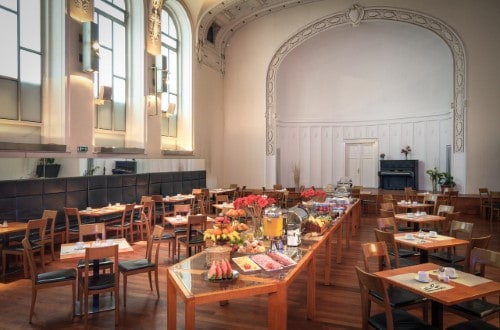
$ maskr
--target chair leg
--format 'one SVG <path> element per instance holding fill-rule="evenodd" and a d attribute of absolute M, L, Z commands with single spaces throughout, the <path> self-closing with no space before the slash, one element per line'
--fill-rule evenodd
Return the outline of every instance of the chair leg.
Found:
<path fill-rule="evenodd" d="M 29 323 L 31 324 L 32 322 L 32 317 L 34 313 L 34 308 L 37 296 L 37 291 L 33 286 L 32 293 L 32 297 L 30 311 Z"/>
<path fill-rule="evenodd" d="M 114 296 L 115 302 L 115 326 L 118 326 L 119 322 L 119 312 L 120 314 L 119 307 L 119 288 L 118 284 L 115 284 L 115 298 Z"/>
<path fill-rule="evenodd" d="M 6 254 L 4 250 L 2 253 L 2 277 L 4 282 L 5 282 L 6 270 Z"/>
<path fill-rule="evenodd" d="M 160 298 L 159 285 L 158 270 L 155 270 L 155 280 L 156 288 L 158 299 Z"/>
<path fill-rule="evenodd" d="M 73 317 L 74 317 L 76 313 L 75 309 L 76 301 L 76 280 L 72 282 L 72 305 Z"/>
<path fill-rule="evenodd" d="M 127 276 L 123 273 L 122 272 L 123 276 L 123 295 L 124 307 L 126 307 L 127 288 Z M 116 301 L 115 304 L 116 306 Z"/>
<path fill-rule="evenodd" d="M 149 271 L 148 274 L 149 281 L 150 287 L 151 292 L 153 290 L 152 283 L 151 271 Z"/>
<path fill-rule="evenodd" d="M 52 237 L 51 242 L 51 247 L 52 261 L 56 260 L 55 259 L 55 255 L 54 242 L 54 237 Z"/>

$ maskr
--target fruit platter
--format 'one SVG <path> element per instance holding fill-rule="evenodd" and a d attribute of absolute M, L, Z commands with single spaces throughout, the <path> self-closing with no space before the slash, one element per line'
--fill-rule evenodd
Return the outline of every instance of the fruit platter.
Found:
<path fill-rule="evenodd" d="M 212 282 L 228 282 L 236 280 L 240 276 L 237 270 L 233 270 L 228 259 L 224 259 L 220 260 L 214 260 L 208 272 L 202 273 L 203 279 Z"/>
<path fill-rule="evenodd" d="M 295 261 L 289 257 L 281 253 L 277 252 L 270 252 L 266 254 L 262 254 L 252 255 L 251 259 L 260 266 L 263 270 L 267 271 L 271 271 L 280 270 L 286 267 L 290 267 L 296 265 Z"/>

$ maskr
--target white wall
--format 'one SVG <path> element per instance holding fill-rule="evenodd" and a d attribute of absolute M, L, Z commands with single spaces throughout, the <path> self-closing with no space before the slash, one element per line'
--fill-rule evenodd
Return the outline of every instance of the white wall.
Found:
<path fill-rule="evenodd" d="M 325 1 L 288 9 L 263 17 L 238 31 L 230 40 L 226 53 L 226 68 L 224 96 L 225 115 L 232 123 L 231 127 L 225 127 L 225 162 L 235 164 L 224 171 L 224 181 L 256 186 L 264 185 L 271 169 L 266 169 L 265 138 L 266 73 L 272 57 L 279 47 L 302 26 L 326 15 L 346 10 L 353 4 L 349 2 Z M 471 2 L 466 0 L 456 1 L 420 1 L 416 3 L 412 1 L 361 1 L 359 5 L 366 6 L 375 5 L 408 8 L 438 17 L 454 28 L 464 42 L 468 63 L 468 107 L 466 115 L 466 154 L 455 157 L 461 164 L 454 164 L 458 169 L 467 167 L 467 172 L 462 174 L 466 181 L 461 190 L 468 193 L 476 193 L 478 187 L 485 186 L 491 189 L 500 189 L 500 178 L 497 174 L 500 163 L 500 134 L 496 128 L 500 116 L 496 105 L 500 103 L 500 95 L 495 91 L 500 81 L 500 68 L 496 59 L 500 46 L 496 40 L 500 40 L 500 24 L 497 16 L 500 8 L 500 2 L 486 0 Z M 239 152 L 240 157 L 237 162 L 228 156 Z M 443 129 L 440 124 L 431 129 Z M 417 132 L 424 132 L 418 127 Z M 352 65 L 358 64 L 354 59 Z"/>

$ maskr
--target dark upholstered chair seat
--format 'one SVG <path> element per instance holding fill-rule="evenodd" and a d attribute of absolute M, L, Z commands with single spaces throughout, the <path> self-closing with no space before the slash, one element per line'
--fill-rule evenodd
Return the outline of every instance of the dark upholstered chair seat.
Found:
<path fill-rule="evenodd" d="M 191 237 L 189 240 L 189 244 L 201 244 L 204 240 L 203 241 L 203 236 L 199 235 L 198 235 Z M 183 242 L 186 243 L 187 241 L 187 236 L 182 236 L 184 237 L 179 237 L 178 240 Z"/>
<path fill-rule="evenodd" d="M 125 222 L 123 225 L 123 227 L 121 223 L 111 224 L 107 225 L 108 228 L 115 228 L 120 229 L 118 228 L 127 227 L 127 229 L 130 225 L 130 223 L 129 222 Z"/>
<path fill-rule="evenodd" d="M 431 326 L 426 324 L 420 319 L 407 312 L 397 309 L 392 310 L 393 320 L 395 325 L 398 330 L 409 330 L 432 329 L 436 329 Z M 380 313 L 373 316 L 369 318 L 368 323 L 376 329 L 387 329 L 386 317 L 385 313 Z"/>
<path fill-rule="evenodd" d="M 471 300 L 451 306 L 451 308 L 463 313 L 470 315 L 477 318 L 483 318 L 500 311 L 500 305 L 494 304 L 480 299 Z"/>
<path fill-rule="evenodd" d="M 38 284 L 44 284 L 57 282 L 71 280 L 75 280 L 76 278 L 76 273 L 74 269 L 63 269 L 59 270 L 48 272 L 37 274 L 35 279 L 35 283 Z"/>
<path fill-rule="evenodd" d="M 493 325 L 482 320 L 474 320 L 470 321 L 465 321 L 447 328 L 447 330 L 498 330 L 499 328 Z"/>
<path fill-rule="evenodd" d="M 140 269 L 151 267 L 155 267 L 155 264 L 151 262 L 146 259 L 139 259 L 135 260 L 131 260 L 123 261 L 119 263 L 119 270 L 122 272 L 127 272 L 135 270 Z"/>
<path fill-rule="evenodd" d="M 161 235 L 161 239 L 164 240 L 170 240 L 175 239 L 175 234 L 170 232 L 165 232 Z M 154 236 L 156 237 L 153 237 L 153 240 L 158 240 L 158 237 Z"/>
<path fill-rule="evenodd" d="M 391 307 L 396 308 L 400 308 L 408 306 L 413 304 L 420 303 L 426 301 L 426 298 L 422 297 L 407 290 L 397 287 L 389 287 L 387 291 L 389 298 Z M 370 291 L 370 294 L 380 300 L 384 299 L 378 292 Z"/>
<path fill-rule="evenodd" d="M 114 276 L 115 276 L 112 272 L 111 274 L 105 273 L 107 274 L 101 274 L 98 276 L 90 276 L 89 281 L 89 289 L 96 290 L 100 290 L 114 287 L 115 283 Z M 83 285 L 83 277 L 80 281 L 81 281 Z"/>

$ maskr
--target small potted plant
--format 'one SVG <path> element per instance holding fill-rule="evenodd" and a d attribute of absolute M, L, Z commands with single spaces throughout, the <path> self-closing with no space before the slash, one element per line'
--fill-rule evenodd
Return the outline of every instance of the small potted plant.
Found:
<path fill-rule="evenodd" d="M 380 159 L 383 160 L 385 159 L 386 154 L 385 153 L 381 153 L 380 155 Z"/>
<path fill-rule="evenodd" d="M 426 172 L 430 177 L 432 185 L 432 192 L 435 193 L 436 193 L 437 189 L 437 185 L 439 182 L 440 184 L 444 173 L 440 172 L 435 166 L 434 169 L 428 169 Z"/>
<path fill-rule="evenodd" d="M 51 177 L 53 178 L 58 176 L 58 173 L 60 169 L 61 164 L 55 164 L 55 159 L 53 158 L 40 158 L 38 164 L 37 163 L 36 173 L 38 177 Z"/>
<path fill-rule="evenodd" d="M 439 182 L 441 186 L 442 192 L 444 192 L 445 188 L 452 188 L 456 186 L 456 184 L 454 181 L 453 176 L 451 176 L 451 174 L 447 172 L 443 172 L 439 180 Z"/>
<path fill-rule="evenodd" d="M 411 153 L 411 151 L 412 151 L 410 146 L 408 144 L 407 146 L 401 149 L 401 154 L 404 154 L 405 158 L 406 160 L 407 158 L 409 153 Z"/>

